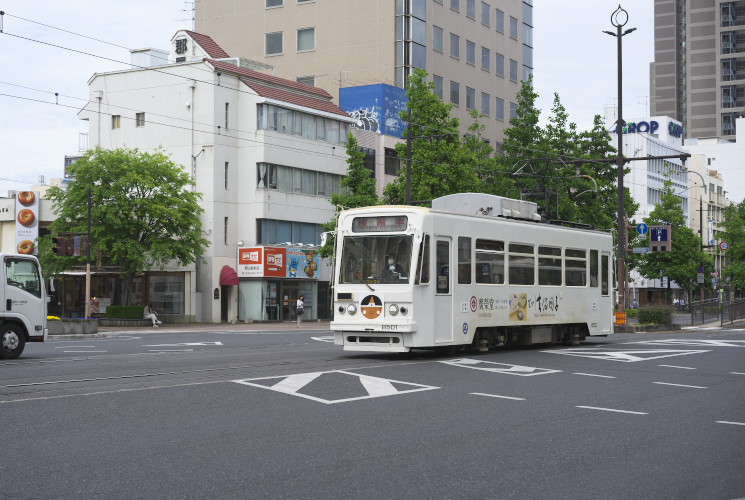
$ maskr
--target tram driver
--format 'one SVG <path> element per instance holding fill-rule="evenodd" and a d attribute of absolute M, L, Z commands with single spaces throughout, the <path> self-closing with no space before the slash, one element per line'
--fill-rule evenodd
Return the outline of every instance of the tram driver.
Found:
<path fill-rule="evenodd" d="M 382 279 L 382 283 L 395 283 L 409 278 L 407 276 L 403 275 L 404 271 L 396 256 L 392 255 L 387 255 L 386 262 L 383 268 Z"/>

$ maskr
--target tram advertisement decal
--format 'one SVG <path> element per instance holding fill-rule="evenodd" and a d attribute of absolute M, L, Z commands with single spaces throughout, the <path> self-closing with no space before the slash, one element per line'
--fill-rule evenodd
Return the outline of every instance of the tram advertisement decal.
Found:
<path fill-rule="evenodd" d="M 361 302 L 361 311 L 364 317 L 368 319 L 376 319 L 381 315 L 382 311 L 382 300 L 375 295 L 367 295 Z"/>
<path fill-rule="evenodd" d="M 477 297 L 473 296 L 469 302 L 464 302 L 461 311 L 466 312 L 470 311 L 477 313 L 479 318 L 493 318 L 495 312 L 501 311 L 508 314 L 511 321 L 527 321 L 531 318 L 555 318 L 560 308 L 560 297 L 556 295 L 540 295 L 533 297 L 527 293 L 511 293 L 507 299 Z"/>

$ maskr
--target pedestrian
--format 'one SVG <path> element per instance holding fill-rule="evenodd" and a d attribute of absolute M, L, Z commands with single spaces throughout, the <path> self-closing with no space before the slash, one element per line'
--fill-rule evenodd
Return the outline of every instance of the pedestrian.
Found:
<path fill-rule="evenodd" d="M 297 300 L 296 306 L 296 310 L 297 326 L 301 328 L 304 312 L 304 297 L 302 294 Z"/>
<path fill-rule="evenodd" d="M 152 321 L 153 327 L 158 327 L 158 325 L 163 323 L 161 321 L 157 319 L 157 314 L 152 307 L 150 303 L 145 307 L 144 312 L 144 319 L 151 319 Z"/>

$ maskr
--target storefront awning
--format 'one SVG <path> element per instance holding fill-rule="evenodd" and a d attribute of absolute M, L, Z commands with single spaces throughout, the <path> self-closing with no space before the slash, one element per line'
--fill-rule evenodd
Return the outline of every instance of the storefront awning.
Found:
<path fill-rule="evenodd" d="M 239 285 L 239 280 L 236 270 L 229 266 L 224 266 L 221 271 L 220 276 L 220 285 Z"/>

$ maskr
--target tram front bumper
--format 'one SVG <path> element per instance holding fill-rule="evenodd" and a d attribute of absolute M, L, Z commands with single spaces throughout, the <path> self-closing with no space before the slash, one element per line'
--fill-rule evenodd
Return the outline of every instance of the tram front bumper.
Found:
<path fill-rule="evenodd" d="M 412 324 L 388 325 L 377 325 L 372 328 L 361 324 L 332 322 L 331 327 L 334 332 L 334 344 L 343 346 L 345 351 L 392 352 L 409 352 L 410 350 L 405 341 L 416 330 L 416 326 Z"/>

